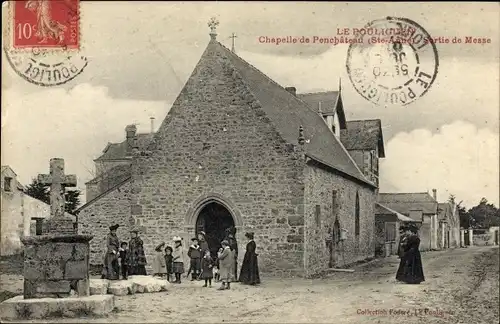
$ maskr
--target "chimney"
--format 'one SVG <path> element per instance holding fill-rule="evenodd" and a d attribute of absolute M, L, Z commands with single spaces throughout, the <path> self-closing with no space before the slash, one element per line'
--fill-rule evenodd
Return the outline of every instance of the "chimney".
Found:
<path fill-rule="evenodd" d="M 434 201 L 435 199 L 437 202 L 437 190 L 436 189 L 432 189 Z"/>
<path fill-rule="evenodd" d="M 295 97 L 296 95 L 296 88 L 294 87 L 285 87 L 285 90 L 294 95 Z"/>
<path fill-rule="evenodd" d="M 155 117 L 150 117 L 151 125 L 151 133 L 154 133 L 154 123 Z"/>
<path fill-rule="evenodd" d="M 134 145 L 134 137 L 135 139 L 137 129 L 135 125 L 127 125 L 125 129 L 126 133 L 127 151 L 127 153 L 131 153 Z"/>

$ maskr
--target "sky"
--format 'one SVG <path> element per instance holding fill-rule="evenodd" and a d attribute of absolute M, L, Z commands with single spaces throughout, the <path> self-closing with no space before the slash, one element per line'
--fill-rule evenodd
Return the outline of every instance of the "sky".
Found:
<path fill-rule="evenodd" d="M 437 188 L 438 200 L 445 201 L 451 193 L 467 207 L 475 206 L 483 196 L 499 206 L 499 7 L 493 3 L 311 3 L 148 2 L 94 2 L 80 3 L 81 53 L 90 61 L 83 73 L 63 86 L 47 88 L 31 84 L 18 76 L 7 63 L 2 51 L 2 165 L 8 164 L 14 169 L 22 183 L 26 184 L 39 173 L 48 173 L 48 163 L 51 157 L 65 158 L 66 172 L 77 175 L 80 190 L 94 175 L 93 160 L 100 155 L 108 142 L 118 142 L 124 140 L 126 124 L 136 123 L 139 132 L 150 132 L 150 117 L 154 117 L 157 128 L 185 83 L 209 41 L 208 19 L 214 16 L 221 22 L 217 29 L 218 41 L 231 48 L 231 33 L 236 33 L 236 53 L 283 86 L 295 86 L 298 92 L 337 90 L 341 79 L 345 113 L 348 120 L 377 118 L 382 120 L 386 155 L 381 161 L 381 192 L 425 192 Z M 369 22 L 388 16 L 405 17 L 417 22 L 433 37 L 447 38 L 472 36 L 490 38 L 491 44 L 437 44 L 440 65 L 437 78 L 429 91 L 410 105 L 385 107 L 371 104 L 355 91 L 348 77 L 345 65 L 348 45 L 302 44 L 263 44 L 258 41 L 260 36 L 276 37 L 293 36 L 335 36 L 337 28 L 361 28 Z"/>

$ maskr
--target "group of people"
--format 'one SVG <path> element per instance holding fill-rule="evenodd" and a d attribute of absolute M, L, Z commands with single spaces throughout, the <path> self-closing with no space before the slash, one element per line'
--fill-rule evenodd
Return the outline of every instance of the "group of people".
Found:
<path fill-rule="evenodd" d="M 237 281 L 237 261 L 238 253 L 234 228 L 226 229 L 226 236 L 217 252 L 212 256 L 211 250 L 205 238 L 206 234 L 201 230 L 193 240 L 186 253 L 189 258 L 189 268 L 186 278 L 191 274 L 191 281 L 198 280 L 205 280 L 203 287 L 212 287 L 212 279 L 223 282 L 219 290 L 230 289 L 231 281 Z M 121 275 L 122 279 L 127 279 L 129 275 L 146 275 L 146 259 L 144 251 L 143 242 L 138 236 L 138 230 L 131 230 L 131 238 L 129 242 L 120 242 L 116 233 L 119 225 L 109 226 L 110 232 L 106 239 L 107 248 L 103 260 L 103 266 L 102 279 L 119 280 Z M 181 275 L 185 272 L 184 261 L 184 250 L 181 237 L 175 235 L 172 247 L 163 242 L 156 246 L 152 267 L 154 276 L 162 277 L 173 283 L 181 283 Z M 255 285 L 260 283 L 260 279 L 256 249 L 256 244 L 254 240 L 254 233 L 250 232 L 244 235 L 248 240 L 239 278 L 239 282 L 243 284 Z"/>
<path fill-rule="evenodd" d="M 401 233 L 398 253 L 400 260 L 399 267 L 397 271 L 396 278 L 398 281 L 410 284 L 419 284 L 425 280 L 420 251 L 419 252 L 420 239 L 418 235 L 418 227 L 412 223 L 409 224 L 400 228 Z"/>
<path fill-rule="evenodd" d="M 116 224 L 109 227 L 110 231 L 106 238 L 106 247 L 103 259 L 102 276 L 103 279 L 116 280 L 120 279 L 120 273 L 122 278 L 123 279 L 127 279 L 128 275 L 146 275 L 146 259 L 143 246 L 143 241 L 138 236 L 138 230 L 131 230 L 131 238 L 128 243 L 126 241 L 120 242 L 117 236 L 116 232 L 120 225 Z"/>

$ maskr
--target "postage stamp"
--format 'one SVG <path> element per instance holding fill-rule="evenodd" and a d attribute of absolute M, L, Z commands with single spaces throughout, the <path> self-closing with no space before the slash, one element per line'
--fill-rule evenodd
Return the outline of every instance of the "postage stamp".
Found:
<path fill-rule="evenodd" d="M 29 0 L 25 1 L 9 1 L 9 10 L 10 28 L 6 28 L 3 47 L 6 54 L 7 60 L 15 72 L 25 80 L 33 84 L 46 87 L 62 85 L 72 80 L 80 74 L 88 64 L 87 58 L 80 53 L 81 48 L 80 29 L 80 19 L 79 0 Z"/>
<path fill-rule="evenodd" d="M 26 1 L 16 1 L 12 2 L 12 44 L 14 48 L 53 48 L 78 49 L 80 44 L 79 9 L 79 0 L 30 0 Z"/>
<path fill-rule="evenodd" d="M 403 18 L 388 17 L 383 19 L 376 20 L 366 25 L 360 32 L 361 42 L 353 43 L 349 46 L 346 64 L 348 75 L 355 89 L 361 96 L 377 105 L 408 105 L 424 95 L 431 87 L 437 76 L 439 64 L 438 52 L 436 46 L 428 32 L 417 23 L 409 19 Z"/>

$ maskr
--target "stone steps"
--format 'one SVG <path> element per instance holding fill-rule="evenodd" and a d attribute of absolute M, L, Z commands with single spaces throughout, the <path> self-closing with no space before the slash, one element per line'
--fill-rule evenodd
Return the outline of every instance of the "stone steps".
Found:
<path fill-rule="evenodd" d="M 123 296 L 138 293 L 150 293 L 167 291 L 170 285 L 170 283 L 165 279 L 161 279 L 150 276 L 131 276 L 126 280 L 119 280 L 95 279 L 90 279 L 90 295 L 104 295 L 109 294 L 117 296 Z"/>

